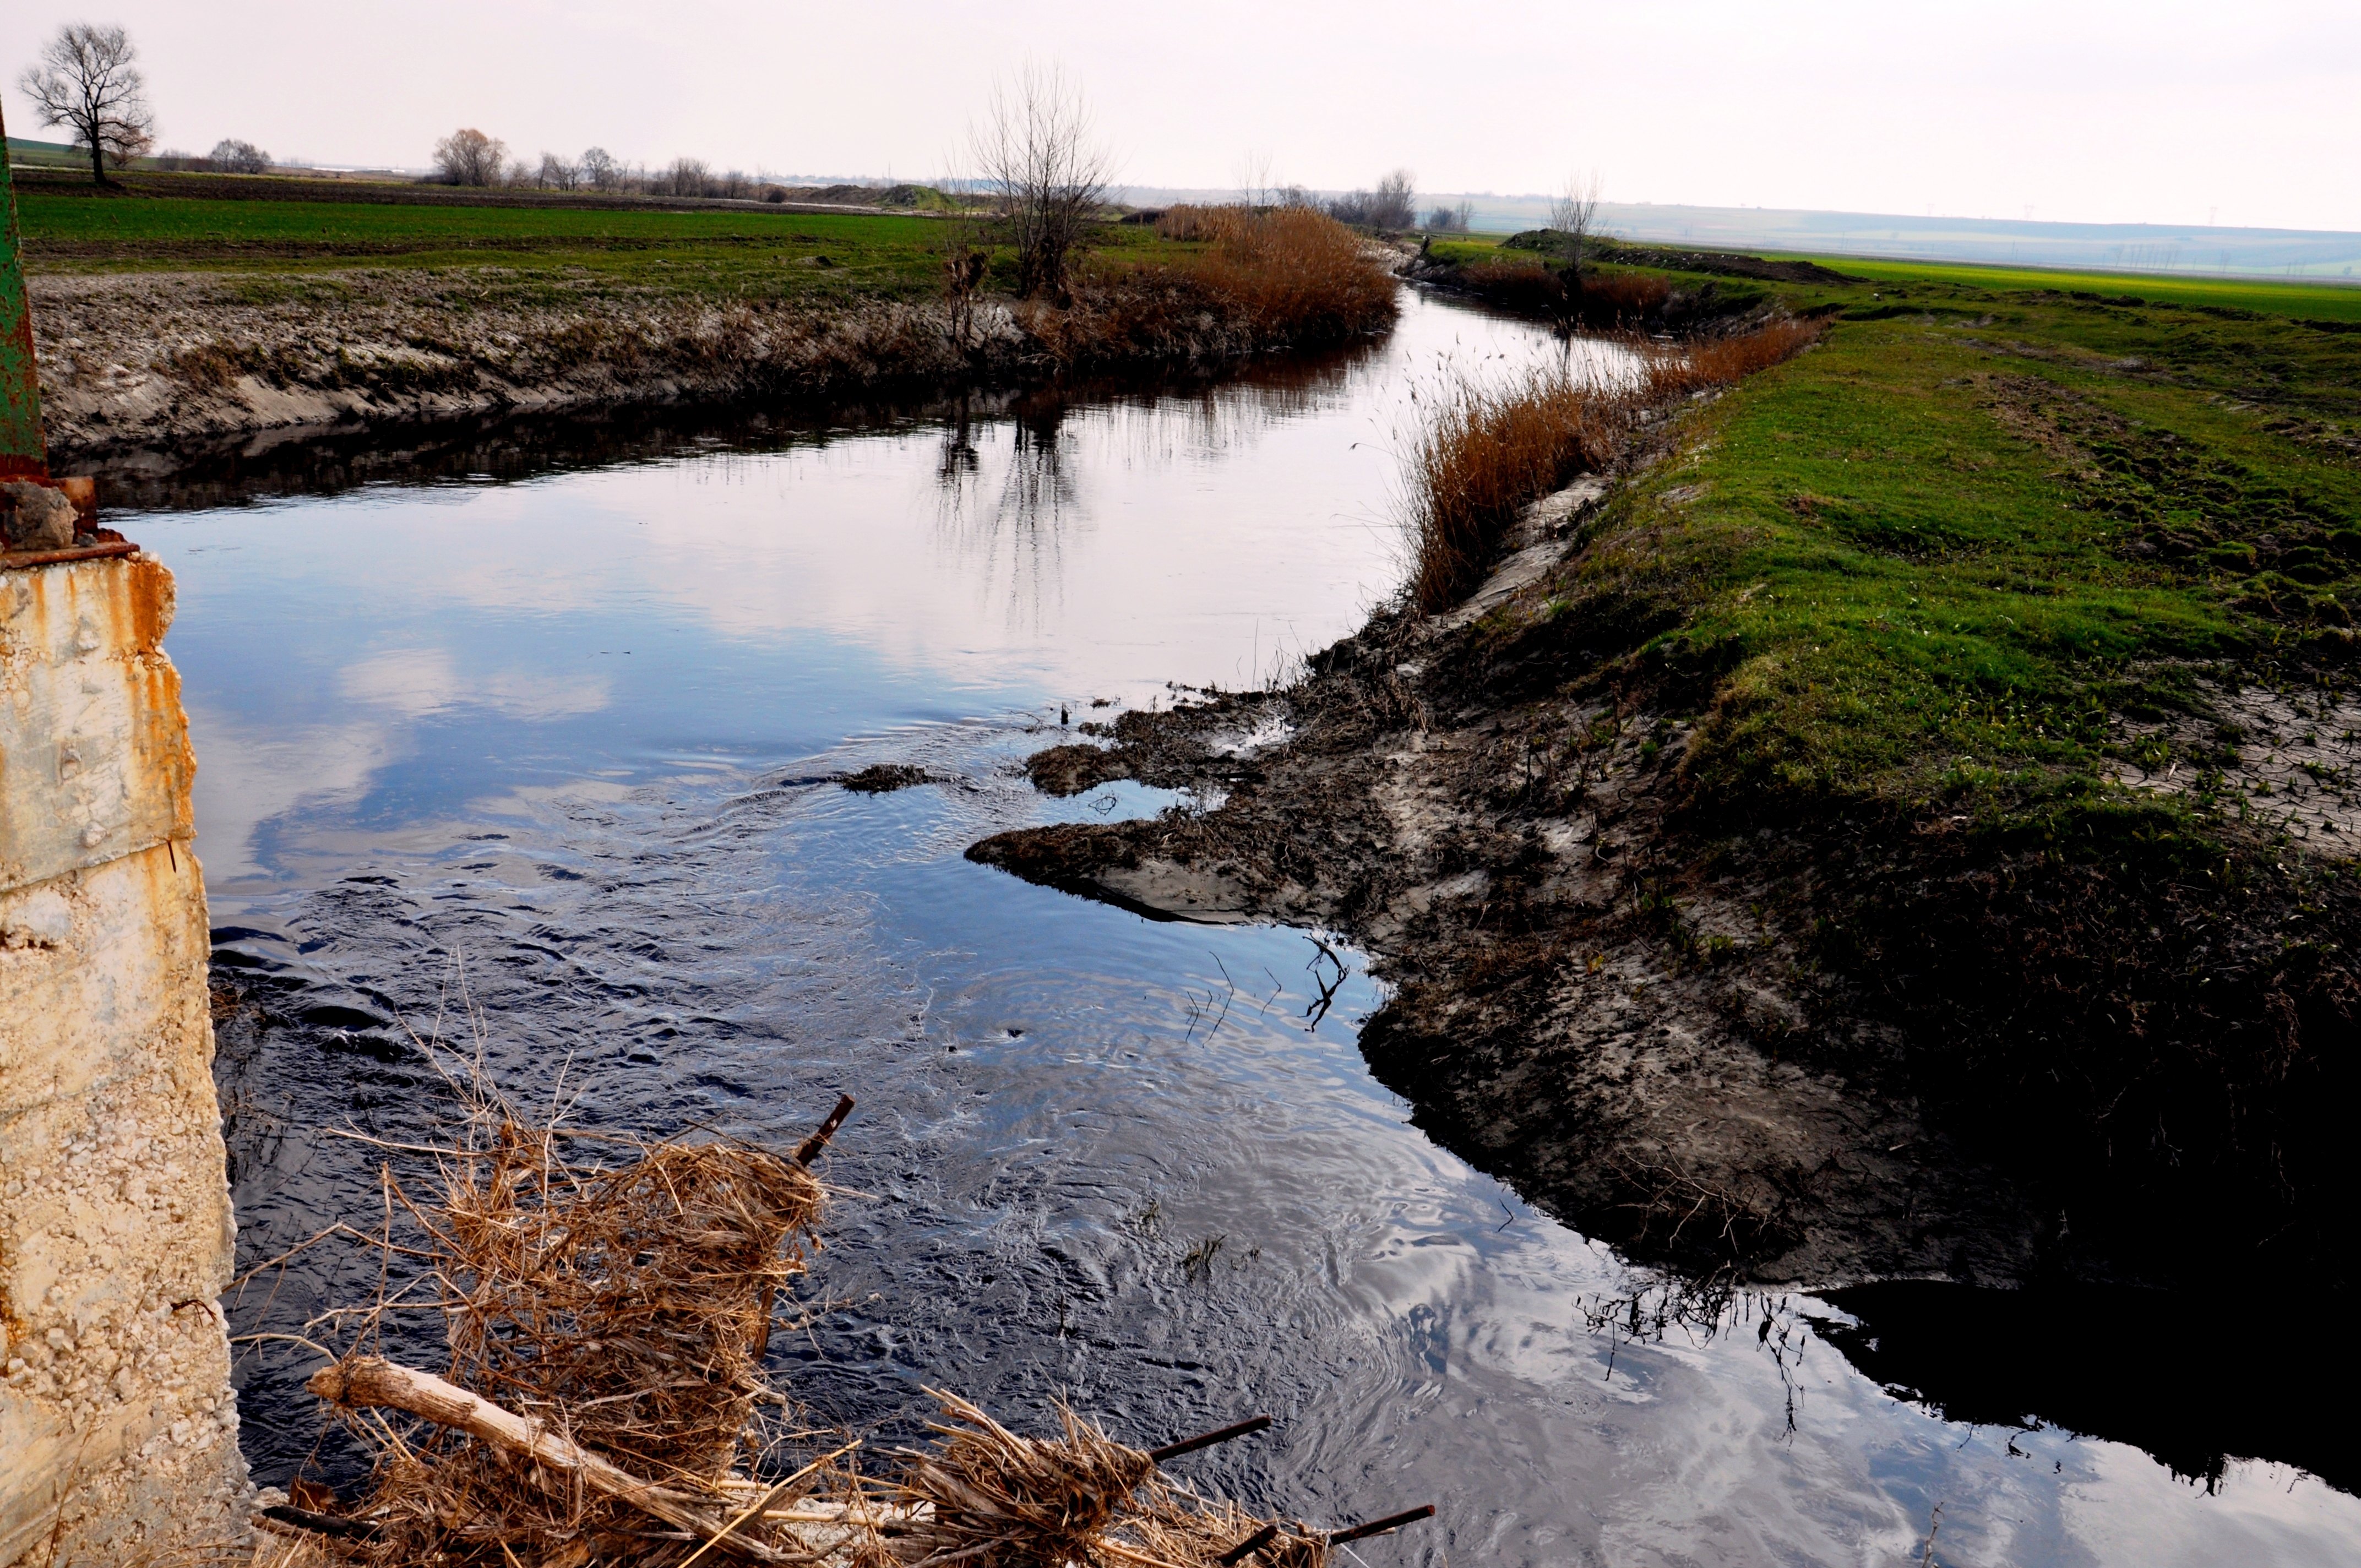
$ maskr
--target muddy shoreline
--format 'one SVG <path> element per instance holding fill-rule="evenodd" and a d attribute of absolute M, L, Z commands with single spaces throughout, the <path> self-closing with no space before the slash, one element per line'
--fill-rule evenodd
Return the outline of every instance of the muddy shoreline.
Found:
<path fill-rule="evenodd" d="M 1197 792 L 1215 808 L 1004 833 L 971 847 L 971 860 L 1161 918 L 1283 921 L 1338 930 L 1367 948 L 1396 992 L 1361 1036 L 1367 1061 L 1436 1139 L 1560 1219 L 1639 1259 L 1735 1282 L 1824 1288 L 1913 1278 L 2006 1288 L 2086 1283 L 2184 1288 L 2232 1269 L 2337 1287 L 2339 1218 L 2292 1207 L 2221 1173 L 2125 1150 L 2105 1114 L 2145 1081 L 2202 1071 L 2210 1038 L 2163 1040 L 2155 1065 L 2077 1061 L 2045 1042 L 2074 1031 L 2072 969 L 2089 951 L 2147 947 L 2216 990 L 2213 1026 L 2229 1034 L 2323 1011 L 2319 1000 L 2255 988 L 2292 909 L 2349 923 L 2351 896 L 2298 866 L 2234 899 L 2122 880 L 1971 835 L 1960 820 L 1738 821 L 1700 809 L 1681 766 L 1697 721 L 1694 696 L 1646 677 L 1603 632 L 1589 648 L 1501 629 L 1542 626 L 1612 486 L 1661 460 L 1677 438 L 1664 433 L 1621 466 L 1532 508 L 1508 557 L 1470 602 L 1436 618 L 1388 608 L 1285 690 L 1206 694 L 1164 713 L 1133 713 L 1028 762 L 1037 787 L 1067 795 L 1119 777 Z M 1541 736 L 1587 736 L 1571 762 Z"/>

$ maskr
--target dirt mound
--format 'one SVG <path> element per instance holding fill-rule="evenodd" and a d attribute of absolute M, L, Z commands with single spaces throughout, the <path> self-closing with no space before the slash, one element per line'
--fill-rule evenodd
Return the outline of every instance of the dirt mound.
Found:
<path fill-rule="evenodd" d="M 1844 285 L 1867 281 L 1806 260 L 1773 260 L 1742 253 L 1683 249 L 1595 239 L 1586 243 L 1586 259 L 1625 265 L 1775 281 Z M 1559 257 L 1565 249 L 1565 236 L 1547 229 L 1522 232 L 1503 242 L 1502 248 Z"/>

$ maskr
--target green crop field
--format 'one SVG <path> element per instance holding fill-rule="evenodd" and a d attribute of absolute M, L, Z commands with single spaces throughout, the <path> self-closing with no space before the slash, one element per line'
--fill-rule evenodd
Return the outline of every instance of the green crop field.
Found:
<path fill-rule="evenodd" d="M 1925 286 L 1944 285 L 1993 295 L 2059 291 L 2098 295 L 2146 304 L 2207 306 L 2361 323 L 2361 285 L 2229 277 L 2208 278 L 2180 274 L 2097 273 L 1959 264 L 1857 259 L 1797 254 L 1779 259 L 1810 260 L 1871 281 Z"/>
<path fill-rule="evenodd" d="M 497 272 L 504 295 L 525 297 L 543 288 L 646 291 L 659 295 L 814 300 L 908 297 L 936 289 L 944 232 L 939 223 L 917 217 L 743 212 L 698 212 L 156 198 L 98 199 L 27 190 L 17 200 L 28 269 L 34 272 L 182 270 L 297 274 L 353 268 L 469 269 Z"/>
<path fill-rule="evenodd" d="M 918 216 L 730 210 L 583 209 L 546 204 L 460 204 L 423 201 L 236 200 L 140 193 L 103 197 L 47 190 L 29 182 L 16 192 L 27 266 L 34 272 L 194 270 L 247 273 L 302 273 L 357 268 L 484 269 L 505 298 L 524 299 L 545 288 L 574 294 L 614 289 L 658 295 L 811 302 L 922 297 L 938 291 L 948 230 L 941 220 Z M 1097 248 L 1134 256 L 1163 246 L 1148 228 L 1110 226 L 1093 241 Z M 1013 273 L 1012 258 L 995 255 L 993 280 Z"/>

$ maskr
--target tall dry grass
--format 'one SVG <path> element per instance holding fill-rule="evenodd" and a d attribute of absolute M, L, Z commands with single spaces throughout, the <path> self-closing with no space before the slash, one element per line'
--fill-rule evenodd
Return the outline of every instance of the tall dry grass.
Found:
<path fill-rule="evenodd" d="M 1598 380 L 1578 379 L 1569 365 L 1537 369 L 1506 384 L 1486 385 L 1461 378 L 1422 400 L 1423 417 L 1405 444 L 1401 520 L 1413 555 L 1407 598 L 1421 614 L 1436 614 L 1461 601 L 1480 584 L 1524 508 L 1579 476 L 1607 467 L 1643 411 L 1706 389 L 1728 385 L 1800 351 L 1819 334 L 1817 323 L 1783 319 L 1722 340 L 1670 345 L 1635 337 L 1621 340 L 1632 358 L 1624 372 Z"/>
<path fill-rule="evenodd" d="M 1254 210 L 1237 205 L 1207 205 L 1181 203 L 1167 208 L 1155 222 L 1156 233 L 1163 239 L 1180 242 L 1204 242 L 1224 240 L 1255 217 Z"/>
<path fill-rule="evenodd" d="M 1202 284 L 1246 313 L 1258 337 L 1306 345 L 1338 342 L 1384 325 L 1396 314 L 1396 285 L 1390 274 L 1373 259 L 1360 237 L 1334 219 L 1308 209 L 1290 207 L 1264 212 L 1225 208 L 1211 250 L 1186 266 Z"/>
<path fill-rule="evenodd" d="M 1205 243 L 1204 250 L 1166 261 L 1128 264 L 1111 256 L 1078 288 L 1071 308 L 1020 313 L 1024 329 L 1059 362 L 1071 366 L 1159 359 L 1212 361 L 1280 349 L 1332 347 L 1386 326 L 1396 314 L 1395 284 L 1387 269 L 1351 231 L 1320 213 L 1299 209 L 1257 211 L 1238 207 L 1180 207 L 1168 210 L 1159 226 L 1170 237 Z"/>

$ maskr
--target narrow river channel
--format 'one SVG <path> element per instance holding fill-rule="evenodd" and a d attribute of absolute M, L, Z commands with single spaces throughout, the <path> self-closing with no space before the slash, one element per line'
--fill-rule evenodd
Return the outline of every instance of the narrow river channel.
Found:
<path fill-rule="evenodd" d="M 845 1089 L 862 1099 L 829 1169 L 845 1190 L 808 1290 L 812 1324 L 777 1347 L 793 1390 L 829 1420 L 907 1434 L 938 1384 L 1037 1429 L 1060 1397 L 1142 1444 L 1267 1409 L 1277 1432 L 1188 1460 L 1190 1476 L 1323 1523 L 1437 1503 L 1435 1522 L 1353 1548 L 1360 1563 L 1915 1563 L 1939 1504 L 1935 1562 L 1966 1564 L 2351 1563 L 2361 1551 L 2361 1501 L 2277 1454 L 2187 1478 L 2138 1446 L 2046 1423 L 1974 1427 L 1879 1386 L 1838 1350 L 1847 1316 L 1800 1295 L 1691 1303 L 1433 1146 L 1362 1067 L 1355 1030 L 1381 999 L 1358 954 L 1312 931 L 1153 923 L 964 862 L 985 833 L 1062 817 L 1144 814 L 1177 802 L 1129 784 L 1060 803 L 1036 796 L 1011 764 L 1110 705 L 1171 701 L 1170 684 L 1256 685 L 1351 629 L 1399 580 L 1390 449 L 1411 388 L 1445 360 L 1512 368 L 1560 349 L 1524 326 L 1413 298 L 1383 345 L 1206 387 L 837 412 L 835 427 L 788 410 L 509 429 L 475 444 L 407 437 L 302 464 L 266 452 L 115 521 L 178 574 L 181 609 L 169 644 L 186 681 L 223 1014 L 220 1069 L 247 1264 L 379 1210 L 376 1151 L 334 1128 L 414 1142 L 450 1105 L 406 1031 L 458 1043 L 529 1106 L 566 1095 L 582 1124 L 797 1139 Z M 262 1480 L 349 1460 L 300 1385 L 313 1362 L 275 1339 L 241 1354 L 245 1445 Z M 375 1264 L 324 1245 L 236 1296 L 232 1332 L 284 1331 L 375 1294 Z M 877 762 L 918 763 L 940 782 L 877 796 L 845 793 L 829 776 Z"/>

